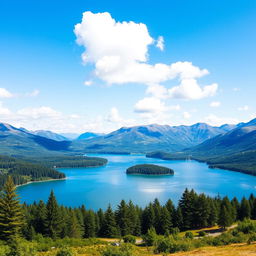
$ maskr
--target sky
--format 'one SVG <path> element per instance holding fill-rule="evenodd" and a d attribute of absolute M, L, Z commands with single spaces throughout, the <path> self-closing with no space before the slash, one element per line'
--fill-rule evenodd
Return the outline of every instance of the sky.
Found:
<path fill-rule="evenodd" d="M 105 132 L 109 132 L 124 126 L 144 125 L 149 124 L 188 125 L 199 122 L 204 122 L 217 126 L 227 123 L 245 122 L 256 117 L 256 63 L 256 1 L 252 0 L 204 0 L 161 0 L 157 1 L 145 0 L 138 1 L 68 0 L 43 1 L 25 0 L 1 0 L 0 8 L 0 121 L 31 130 L 49 130 L 60 133 Z"/>

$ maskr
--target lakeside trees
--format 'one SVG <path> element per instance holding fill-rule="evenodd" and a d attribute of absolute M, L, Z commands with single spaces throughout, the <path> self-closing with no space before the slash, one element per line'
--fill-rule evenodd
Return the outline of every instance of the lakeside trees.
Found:
<path fill-rule="evenodd" d="M 165 167 L 157 165 L 151 164 L 140 164 L 128 168 L 126 171 L 127 174 L 137 174 L 154 175 L 173 175 L 174 173 L 174 171 L 172 169 Z"/>

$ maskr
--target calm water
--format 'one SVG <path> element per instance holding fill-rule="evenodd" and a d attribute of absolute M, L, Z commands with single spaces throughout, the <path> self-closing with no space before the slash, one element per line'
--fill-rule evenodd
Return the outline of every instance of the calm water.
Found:
<path fill-rule="evenodd" d="M 203 192 L 214 197 L 219 194 L 222 196 L 227 195 L 230 197 L 236 196 L 240 199 L 243 195 L 248 196 L 252 192 L 256 194 L 256 177 L 239 173 L 229 171 L 214 169 L 209 169 L 206 164 L 193 161 L 166 161 L 158 159 L 150 159 L 142 155 L 102 155 L 110 161 L 107 166 L 95 168 L 70 168 L 60 169 L 67 175 L 67 180 L 35 183 L 19 187 L 18 192 L 22 200 L 28 203 L 32 203 L 41 199 L 46 201 L 52 188 L 60 204 L 68 206 L 79 206 L 84 203 L 87 208 L 97 209 L 100 208 L 106 208 L 109 203 L 114 207 L 123 199 L 130 200 L 144 207 L 150 201 L 154 200 L 156 197 L 163 203 L 170 198 L 176 203 L 186 187 L 193 188 L 198 192 Z M 175 176 L 163 176 L 153 177 L 134 175 L 126 175 L 125 171 L 131 165 L 146 163 L 160 164 L 164 166 L 172 168 L 175 172 Z"/>

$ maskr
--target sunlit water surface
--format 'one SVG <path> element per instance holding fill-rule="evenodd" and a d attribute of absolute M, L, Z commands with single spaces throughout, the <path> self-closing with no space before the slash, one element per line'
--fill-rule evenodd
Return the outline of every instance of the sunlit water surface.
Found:
<path fill-rule="evenodd" d="M 68 206 L 78 206 L 85 204 L 87 208 L 96 209 L 103 208 L 105 210 L 109 203 L 114 207 L 123 199 L 132 201 L 141 206 L 145 206 L 149 202 L 157 198 L 163 203 L 170 198 L 177 203 L 182 193 L 186 187 L 192 189 L 199 193 L 203 192 L 211 196 L 223 196 L 227 195 L 230 197 L 236 196 L 240 199 L 244 196 L 249 196 L 251 192 L 256 194 L 256 177 L 240 173 L 218 169 L 210 169 L 205 163 L 201 163 L 194 161 L 169 161 L 147 158 L 143 155 L 94 155 L 92 156 L 100 156 L 108 159 L 108 163 L 105 167 L 89 168 L 64 168 L 59 170 L 66 174 L 67 180 L 45 182 L 29 184 L 18 188 L 18 193 L 21 198 L 22 202 L 32 203 L 41 199 L 46 201 L 51 190 L 53 189 L 59 203 Z M 175 172 L 174 176 L 160 176 L 126 175 L 126 169 L 132 165 L 145 163 L 157 164 L 172 168 Z"/>

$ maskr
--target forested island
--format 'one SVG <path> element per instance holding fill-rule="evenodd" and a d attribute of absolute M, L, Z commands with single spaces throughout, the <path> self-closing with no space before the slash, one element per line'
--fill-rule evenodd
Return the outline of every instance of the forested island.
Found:
<path fill-rule="evenodd" d="M 0 156 L 0 189 L 6 181 L 8 176 L 11 176 L 15 185 L 20 185 L 25 184 L 29 182 L 40 181 L 44 181 L 54 179 L 65 179 L 65 174 L 57 170 L 56 168 L 61 168 L 68 167 L 72 168 L 85 167 L 83 168 L 102 166 L 107 164 L 107 159 L 95 157 L 75 156 L 58 155 L 56 156 L 43 156 L 40 158 L 29 158 L 31 159 L 24 158 L 23 159 L 1 155 Z"/>
<path fill-rule="evenodd" d="M 165 167 L 157 165 L 151 164 L 140 164 L 128 168 L 126 171 L 127 174 L 134 174 L 151 175 L 173 175 L 174 173 L 174 171 L 172 169 Z"/>

